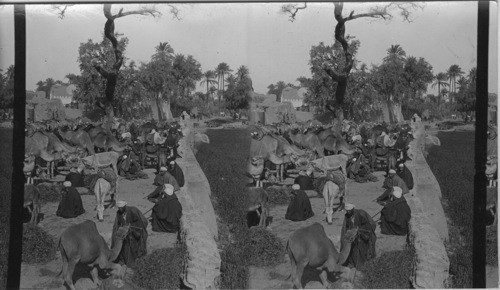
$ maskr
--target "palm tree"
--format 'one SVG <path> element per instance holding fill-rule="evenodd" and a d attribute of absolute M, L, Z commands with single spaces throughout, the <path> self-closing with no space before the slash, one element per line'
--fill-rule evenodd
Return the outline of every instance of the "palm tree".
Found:
<path fill-rule="evenodd" d="M 236 73 L 239 80 L 242 80 L 248 77 L 249 75 L 249 68 L 244 65 L 243 65 L 238 68 L 237 73 Z"/>
<path fill-rule="evenodd" d="M 387 49 L 387 56 L 383 58 L 384 62 L 390 62 L 395 61 L 397 62 L 402 61 L 405 59 L 406 55 L 406 53 L 402 47 L 398 44 L 394 45 L 391 45 L 391 47 Z"/>
<path fill-rule="evenodd" d="M 162 59 L 164 58 L 171 59 L 173 58 L 174 50 L 170 45 L 168 42 L 160 42 L 160 43 L 156 48 L 156 53 L 152 56 L 153 60 Z"/>
<path fill-rule="evenodd" d="M 207 88 L 207 103 L 208 105 L 209 96 L 209 92 L 210 86 L 215 84 L 218 82 L 214 79 L 215 77 L 215 72 L 211 70 L 207 70 L 203 75 L 203 78 L 200 84 L 202 85 L 206 84 Z"/>
<path fill-rule="evenodd" d="M 216 71 L 218 77 L 219 95 L 219 112 L 221 108 L 221 99 L 224 93 L 225 85 L 225 75 L 230 73 L 232 71 L 227 63 L 223 62 L 217 66 Z M 221 89 L 222 87 L 222 91 Z"/>
<path fill-rule="evenodd" d="M 438 88 L 438 102 L 440 105 L 441 97 L 441 86 L 445 87 L 450 85 L 446 82 L 447 78 L 447 75 L 444 73 L 438 73 L 434 78 L 435 82 L 432 84 L 432 88 L 434 88 L 437 84 Z"/>
<path fill-rule="evenodd" d="M 464 73 L 458 65 L 454 64 L 455 65 L 451 65 L 447 72 L 447 74 L 450 84 L 450 88 L 451 92 L 455 93 L 456 91 L 456 79 L 464 74 Z"/>

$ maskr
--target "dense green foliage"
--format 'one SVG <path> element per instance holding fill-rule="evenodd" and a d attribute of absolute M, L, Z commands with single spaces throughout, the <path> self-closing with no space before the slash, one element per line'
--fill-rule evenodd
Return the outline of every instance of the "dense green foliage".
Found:
<path fill-rule="evenodd" d="M 145 256 L 138 259 L 136 263 L 133 276 L 132 281 L 141 287 L 148 289 L 180 289 L 181 285 L 181 280 L 180 275 L 184 265 L 185 247 L 180 246 L 173 248 L 169 248 L 157 249 Z"/>
<path fill-rule="evenodd" d="M 383 253 L 381 256 L 367 262 L 364 267 L 359 269 L 364 275 L 362 285 L 368 289 L 407 289 L 411 287 L 409 277 L 411 276 L 412 264 L 414 257 L 414 249 L 408 248 L 401 251 L 395 251 Z"/>
<path fill-rule="evenodd" d="M 29 224 L 24 224 L 23 227 L 22 254 L 22 261 L 29 264 L 38 263 L 44 263 L 55 259 L 57 247 L 53 237 L 47 233 L 43 228 Z"/>
<path fill-rule="evenodd" d="M 452 277 L 453 288 L 472 288 L 472 258 L 473 236 L 473 209 L 474 199 L 473 195 L 474 189 L 474 132 L 441 132 L 437 135 L 441 142 L 441 146 L 435 146 L 430 148 L 428 157 L 426 159 L 440 186 L 443 197 L 443 207 L 449 222 L 450 228 L 457 228 L 457 231 L 450 231 L 450 238 L 446 245 L 450 260 L 450 273 Z"/>
<path fill-rule="evenodd" d="M 204 144 L 199 148 L 197 159 L 210 184 L 215 210 L 220 220 L 220 230 L 219 245 L 222 249 L 221 258 L 221 283 L 219 287 L 223 289 L 241 289 L 247 287 L 249 271 L 247 266 L 254 265 L 272 265 L 279 262 L 283 257 L 285 248 L 283 242 L 273 234 L 263 229 L 248 229 L 246 222 L 246 211 L 249 205 L 248 198 L 246 194 L 247 188 L 245 184 L 246 178 L 246 159 L 249 151 L 250 137 L 246 130 L 224 129 L 220 130 L 206 130 L 210 140 L 210 144 Z M 228 231 L 224 230 L 227 226 Z"/>

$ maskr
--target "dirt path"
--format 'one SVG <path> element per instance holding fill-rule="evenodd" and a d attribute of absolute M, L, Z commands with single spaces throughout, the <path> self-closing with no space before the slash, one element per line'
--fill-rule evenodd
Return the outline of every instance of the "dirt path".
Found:
<path fill-rule="evenodd" d="M 340 237 L 342 224 L 344 217 L 345 211 L 334 213 L 333 225 L 328 225 L 325 220 L 325 214 L 323 214 L 325 207 L 324 201 L 322 197 L 314 197 L 310 199 L 315 216 L 305 221 L 299 222 L 292 222 L 284 218 L 286 212 L 287 206 L 276 206 L 270 210 L 270 216 L 274 219 L 268 228 L 285 242 L 293 231 L 299 228 L 318 222 L 324 226 L 326 233 L 332 240 L 338 251 L 340 247 Z M 382 186 L 384 178 L 384 172 L 376 172 L 375 174 L 379 180 L 377 182 L 361 183 L 357 183 L 349 179 L 347 183 L 347 202 L 352 203 L 359 209 L 363 209 L 373 216 L 381 210 L 382 206 L 373 201 L 383 192 Z M 250 267 L 249 289 L 288 289 L 292 287 L 291 280 L 285 281 L 285 278 L 289 276 L 290 272 L 290 263 L 287 255 L 285 258 L 285 262 L 273 268 L 266 267 L 264 268 Z M 380 234 L 380 227 L 377 225 L 376 233 L 377 237 L 376 247 L 377 257 L 386 252 L 391 251 L 402 250 L 406 244 L 406 236 L 389 236 Z M 312 268 L 311 271 L 305 271 L 306 276 L 303 280 L 305 289 L 323 289 L 318 274 Z M 375 221 L 379 219 L 380 215 L 374 217 Z M 287 179 L 288 183 L 292 183 L 292 179 Z M 333 277 L 329 277 L 330 281 L 333 282 Z M 354 287 L 360 288 L 361 284 Z"/>
<path fill-rule="evenodd" d="M 96 218 L 95 207 L 96 203 L 94 195 L 82 195 L 83 206 L 87 212 L 76 218 L 66 219 L 58 217 L 55 214 L 59 203 L 48 203 L 42 206 L 41 212 L 44 214 L 44 218 L 38 225 L 43 228 L 57 240 L 60 235 L 68 226 L 79 223 L 87 219 L 95 222 L 97 226 L 99 233 L 103 236 L 110 246 L 111 233 L 116 213 L 116 209 L 107 209 L 104 213 L 104 222 L 99 222 Z M 28 288 L 47 289 L 66 289 L 63 285 L 63 279 L 55 277 L 61 269 L 62 263 L 59 252 L 57 252 L 55 260 L 45 264 L 30 265 L 23 263 L 21 267 L 21 273 L 20 288 L 24 289 Z M 129 180 L 120 178 L 118 185 L 118 199 L 123 199 L 130 205 L 137 207 L 140 211 L 144 213 L 150 209 L 154 205 L 150 202 L 143 198 L 155 189 L 153 185 L 154 175 L 155 169 L 147 169 L 143 171 L 148 174 L 148 179 Z M 162 248 L 173 247 L 177 240 L 177 234 L 173 233 L 160 233 L 152 232 L 151 227 L 149 223 L 148 230 L 147 250 L 149 254 L 155 249 Z M 92 285 L 89 273 L 86 273 L 85 269 L 77 269 L 73 278 L 77 289 L 91 289 Z M 127 271 L 127 277 L 131 277 L 131 271 Z M 57 176 L 60 181 L 64 176 Z M 148 218 L 151 212 L 144 215 Z"/>

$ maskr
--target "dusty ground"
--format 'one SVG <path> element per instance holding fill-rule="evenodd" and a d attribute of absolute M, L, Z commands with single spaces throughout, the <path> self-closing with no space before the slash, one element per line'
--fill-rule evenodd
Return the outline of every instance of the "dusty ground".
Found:
<path fill-rule="evenodd" d="M 332 225 L 327 224 L 323 212 L 325 208 L 324 199 L 319 197 L 312 197 L 310 200 L 315 215 L 306 221 L 296 222 L 289 221 L 284 218 L 286 212 L 287 206 L 279 206 L 275 207 L 270 210 L 270 215 L 273 219 L 268 228 L 285 242 L 293 231 L 302 227 L 318 222 L 324 226 L 326 233 L 334 242 L 335 247 L 339 250 L 341 229 L 345 211 L 334 213 L 334 220 Z M 352 203 L 359 209 L 365 210 L 372 216 L 378 213 L 383 208 L 373 200 L 383 193 L 382 185 L 384 178 L 384 172 L 376 172 L 375 175 L 380 179 L 376 182 L 362 183 L 357 183 L 352 180 L 348 180 L 347 185 L 347 202 Z M 285 281 L 285 278 L 289 276 L 290 272 L 290 263 L 287 256 L 285 256 L 285 262 L 273 268 L 268 267 L 264 268 L 251 267 L 250 274 L 249 289 L 288 289 L 292 287 L 291 280 Z M 380 234 L 380 228 L 377 224 L 376 234 L 377 234 L 376 250 L 379 257 L 383 252 L 402 250 L 406 243 L 406 236 L 389 236 Z M 312 269 L 308 269 L 311 271 L 306 270 L 306 277 L 302 279 L 305 289 L 323 289 L 318 274 Z M 379 219 L 380 214 L 374 217 L 375 222 Z M 330 281 L 333 282 L 334 277 L 329 277 Z M 353 285 L 357 288 L 363 287 L 360 285 Z M 287 182 L 292 183 L 291 178 Z"/>
<path fill-rule="evenodd" d="M 106 209 L 104 215 L 104 222 L 99 222 L 96 218 L 96 214 L 95 210 L 96 203 L 94 195 L 82 195 L 83 203 L 86 213 L 76 218 L 69 219 L 59 218 L 55 214 L 59 203 L 50 203 L 43 205 L 41 211 L 44 215 L 44 219 L 38 225 L 46 230 L 52 235 L 56 241 L 62 232 L 69 226 L 87 220 L 91 220 L 96 223 L 99 233 L 103 236 L 110 246 L 111 233 L 116 213 L 116 209 Z M 57 252 L 56 259 L 46 264 L 42 264 L 30 265 L 23 263 L 21 269 L 21 276 L 20 287 L 23 289 L 29 288 L 46 289 L 66 289 L 61 278 L 55 277 L 61 269 L 62 263 L 59 252 Z M 143 197 L 152 192 L 155 188 L 153 184 L 155 169 L 147 169 L 143 171 L 149 175 L 148 179 L 129 180 L 120 178 L 118 182 L 118 199 L 127 201 L 128 204 L 136 207 L 145 214 L 154 205 Z M 177 240 L 177 234 L 167 233 L 157 233 L 153 232 L 149 223 L 147 245 L 149 253 L 158 248 L 173 247 Z M 83 268 L 77 269 L 73 277 L 77 289 L 90 289 L 91 285 L 90 274 Z M 127 271 L 126 279 L 131 277 L 131 272 Z M 57 179 L 61 180 L 65 176 L 58 176 Z M 144 215 L 149 218 L 150 212 Z"/>

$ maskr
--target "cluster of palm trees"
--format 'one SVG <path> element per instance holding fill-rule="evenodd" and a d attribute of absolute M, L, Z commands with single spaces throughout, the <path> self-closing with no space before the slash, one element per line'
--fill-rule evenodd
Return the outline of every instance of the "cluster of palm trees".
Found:
<path fill-rule="evenodd" d="M 204 73 L 202 79 L 200 83 L 202 86 L 206 86 L 206 101 L 208 105 L 210 99 L 214 100 L 216 94 L 218 99 L 219 111 L 221 108 L 221 100 L 223 99 L 226 88 L 230 87 L 234 85 L 238 82 L 249 78 L 249 69 L 244 65 L 240 66 L 237 70 L 236 75 L 231 74 L 233 71 L 227 63 L 222 62 L 213 70 L 209 70 Z"/>
<path fill-rule="evenodd" d="M 13 103 L 14 91 L 14 65 L 10 65 L 4 74 L 2 71 L 0 68 L 0 109 L 11 108 L 12 108 Z"/>
<path fill-rule="evenodd" d="M 434 76 L 434 82 L 432 85 L 433 88 L 437 86 L 438 88 L 438 99 L 439 101 L 446 97 L 447 95 L 451 93 L 455 94 L 459 88 L 463 86 L 467 83 L 467 79 L 464 77 L 464 73 L 459 65 L 453 64 L 448 69 L 446 72 L 440 72 Z M 469 76 L 472 72 L 475 76 L 475 68 L 473 68 L 469 74 Z M 449 100 L 453 103 L 453 98 Z M 450 90 L 446 89 L 449 88 Z"/>

